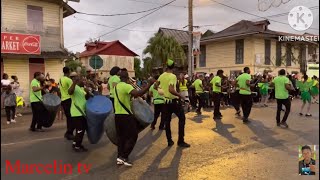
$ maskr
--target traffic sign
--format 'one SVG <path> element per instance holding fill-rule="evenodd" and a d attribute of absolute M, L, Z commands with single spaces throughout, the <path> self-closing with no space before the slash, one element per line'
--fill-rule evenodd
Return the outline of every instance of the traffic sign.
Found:
<path fill-rule="evenodd" d="M 96 69 L 100 69 L 103 65 L 103 60 L 100 56 L 96 55 L 95 55 L 91 57 L 89 61 L 89 63 L 90 67 L 91 67 L 96 70 Z"/>

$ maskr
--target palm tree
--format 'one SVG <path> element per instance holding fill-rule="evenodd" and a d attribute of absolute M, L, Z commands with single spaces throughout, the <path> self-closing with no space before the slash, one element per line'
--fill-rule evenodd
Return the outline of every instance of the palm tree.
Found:
<path fill-rule="evenodd" d="M 172 37 L 167 37 L 160 33 L 156 33 L 153 37 L 149 39 L 147 48 L 143 50 L 144 55 L 149 53 L 152 57 L 152 59 L 156 61 L 162 65 L 164 67 L 166 63 L 167 59 L 171 59 L 175 60 L 178 64 L 182 65 L 186 64 L 185 63 L 186 56 L 184 51 L 180 44 Z M 153 63 L 156 64 L 158 63 Z"/>

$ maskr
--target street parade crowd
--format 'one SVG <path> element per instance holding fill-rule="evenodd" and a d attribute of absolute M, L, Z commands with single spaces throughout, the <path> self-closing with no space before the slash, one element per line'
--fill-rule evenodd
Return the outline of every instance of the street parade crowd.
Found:
<path fill-rule="evenodd" d="M 63 68 L 63 76 L 57 81 L 51 79 L 49 73 L 36 72 L 30 84 L 30 100 L 33 116 L 29 131 L 35 132 L 43 132 L 43 123 L 45 108 L 41 102 L 43 94 L 52 93 L 61 98 L 61 106 L 57 113 L 57 118 L 62 120 L 65 115 L 67 128 L 64 138 L 72 141 L 72 147 L 75 152 L 84 152 L 88 150 L 82 144 L 87 125 L 85 110 L 87 100 L 96 95 L 103 95 L 110 99 L 113 105 L 118 145 L 118 155 L 116 161 L 118 165 L 133 166 L 128 158 L 136 143 L 139 132 L 136 120 L 132 111 L 131 103 L 132 98 L 142 97 L 149 104 L 154 107 L 154 120 L 149 127 L 154 130 L 160 116 L 159 130 L 165 130 L 168 146 L 174 145 L 171 133 L 171 120 L 173 112 L 178 117 L 178 136 L 177 145 L 185 149 L 191 146 L 184 140 L 185 130 L 185 113 L 194 110 L 200 117 L 203 108 L 213 108 L 213 117 L 215 121 L 222 120 L 223 116 L 220 110 L 221 107 L 234 107 L 236 116 L 241 116 L 244 124 L 250 123 L 249 117 L 254 102 L 261 108 L 268 107 L 268 102 L 276 100 L 277 104 L 277 112 L 275 116 L 276 126 L 288 128 L 287 120 L 290 113 L 292 98 L 301 99 L 301 110 L 298 115 L 310 117 L 310 105 L 318 102 L 319 87 L 318 76 L 308 77 L 305 73 L 300 76 L 296 74 L 289 74 L 282 68 L 276 77 L 267 72 L 251 75 L 250 68 L 244 67 L 243 72 L 238 74 L 231 74 L 229 78 L 222 69 L 213 74 L 196 74 L 191 77 L 184 73 L 175 74 L 175 61 L 168 59 L 165 72 L 153 76 L 143 80 L 130 78 L 125 68 L 115 67 L 111 69 L 109 78 L 99 79 L 94 73 L 83 76 L 76 72 L 72 72 L 67 66 Z M 20 86 L 17 76 L 12 75 L 10 80 L 8 75 L 4 73 L 1 82 L 1 92 L 2 106 L 5 110 L 7 118 L 7 124 L 16 123 L 16 118 L 21 115 L 18 110 L 25 105 L 22 95 L 23 90 Z M 280 116 L 283 110 L 285 114 L 281 120 Z"/>

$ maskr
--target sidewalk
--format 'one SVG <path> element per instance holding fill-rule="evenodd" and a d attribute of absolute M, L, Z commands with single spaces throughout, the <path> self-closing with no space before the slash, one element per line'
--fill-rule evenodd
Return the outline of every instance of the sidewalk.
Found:
<path fill-rule="evenodd" d="M 33 113 L 32 112 L 31 107 L 26 107 L 24 108 L 18 108 L 17 111 L 18 112 L 24 115 L 28 115 Z M 1 109 L 1 117 L 6 117 L 5 109 Z"/>

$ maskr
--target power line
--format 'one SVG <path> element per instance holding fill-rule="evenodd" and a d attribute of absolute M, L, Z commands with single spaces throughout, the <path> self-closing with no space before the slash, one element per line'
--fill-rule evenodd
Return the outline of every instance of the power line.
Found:
<path fill-rule="evenodd" d="M 210 0 L 218 4 L 229 8 L 243 13 L 253 16 L 258 17 L 263 19 L 267 19 L 265 17 L 259 16 L 255 14 L 250 13 L 243 10 L 239 9 L 233 7 L 219 2 L 215 0 Z M 288 24 L 283 22 L 270 19 L 269 20 L 271 21 L 286 25 L 288 25 Z M 318 30 L 320 29 L 312 28 L 308 28 L 311 29 Z"/>
<path fill-rule="evenodd" d="M 93 24 L 105 27 L 112 28 L 117 28 L 117 27 L 105 25 L 105 24 L 98 23 L 83 19 L 79 18 L 78 18 L 74 16 L 75 19 L 80 20 L 91 23 L 92 24 Z M 130 31 L 143 32 L 156 32 L 158 31 L 145 30 L 141 30 L 127 29 L 124 28 L 120 30 Z"/>
<path fill-rule="evenodd" d="M 157 7 L 142 11 L 134 12 L 125 13 L 111 14 L 98 14 L 92 13 L 78 12 L 78 11 L 75 13 L 80 14 L 92 16 L 105 16 L 109 17 L 116 16 L 121 16 L 132 15 L 144 13 L 152 11 L 157 9 L 163 7 L 164 4 L 160 5 L 162 6 Z"/>
<path fill-rule="evenodd" d="M 150 2 L 138 0 L 127 0 L 130 1 L 135 2 L 149 4 L 153 4 L 162 5 L 164 4 L 154 2 Z M 187 6 L 175 5 L 169 5 L 167 6 L 178 7 L 183 8 L 187 8 Z"/>
<path fill-rule="evenodd" d="M 265 18 L 272 17 L 277 17 L 286 16 L 291 12 L 285 12 L 287 13 L 273 14 L 275 15 L 264 16 Z M 308 8 L 311 10 L 315 10 L 319 9 L 319 6 L 315 6 Z"/>
<path fill-rule="evenodd" d="M 132 21 L 124 25 L 114 29 L 115 30 L 112 30 L 95 38 L 93 39 L 97 39 L 100 38 L 104 36 L 112 33 L 127 26 L 136 22 L 152 14 L 166 6 L 176 1 L 177 0 L 173 0 L 161 6 L 157 9 L 152 11 L 152 12 L 146 14 L 146 15 L 139 17 L 139 18 Z M 68 48 L 76 46 L 83 44 L 83 43 L 84 42 L 80 43 L 67 47 Z"/>

